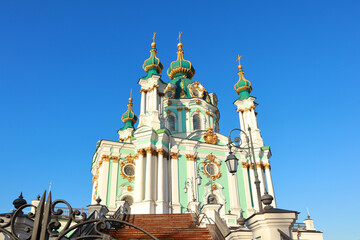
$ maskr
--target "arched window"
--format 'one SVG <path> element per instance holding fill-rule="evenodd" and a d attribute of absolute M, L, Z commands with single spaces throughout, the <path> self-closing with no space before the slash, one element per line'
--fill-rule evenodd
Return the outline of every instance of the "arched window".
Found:
<path fill-rule="evenodd" d="M 166 127 L 171 131 L 176 131 L 175 126 L 175 117 L 172 115 L 168 115 L 166 121 Z"/>
<path fill-rule="evenodd" d="M 200 130 L 201 128 L 201 119 L 199 115 L 200 114 L 195 114 L 193 117 L 193 130 Z"/>

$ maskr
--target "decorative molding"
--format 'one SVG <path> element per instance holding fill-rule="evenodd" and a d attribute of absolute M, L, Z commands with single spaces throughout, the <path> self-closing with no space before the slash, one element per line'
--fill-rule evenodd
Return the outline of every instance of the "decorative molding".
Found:
<path fill-rule="evenodd" d="M 130 136 L 123 138 L 119 138 L 119 142 L 123 142 L 128 140 L 131 139 L 132 136 Z"/>
<path fill-rule="evenodd" d="M 198 158 L 198 156 L 197 155 L 187 154 L 186 155 L 186 159 L 189 161 L 195 161 L 195 163 Z"/>
<path fill-rule="evenodd" d="M 243 168 L 249 168 L 249 163 L 245 162 L 241 162 Z"/>
<path fill-rule="evenodd" d="M 145 152 L 144 148 L 140 148 L 142 149 L 138 149 L 137 152 L 138 155 L 143 155 L 141 156 L 146 157 L 146 150 Z"/>
<path fill-rule="evenodd" d="M 133 190 L 132 186 L 130 185 L 127 186 L 127 191 L 129 191 L 129 192 Z"/>
<path fill-rule="evenodd" d="M 185 110 L 188 111 L 191 109 L 189 107 L 185 107 Z"/>
<path fill-rule="evenodd" d="M 211 152 L 202 163 L 204 168 L 204 173 L 205 175 L 213 180 L 214 180 L 221 177 L 221 172 L 220 168 L 221 162 L 215 161 L 216 157 Z M 207 167 L 205 166 L 209 164 L 213 164 L 217 167 L 217 171 L 218 170 L 216 175 L 211 175 L 211 174 L 207 172 L 206 168 Z"/>
<path fill-rule="evenodd" d="M 218 140 L 216 133 L 214 133 L 213 128 L 210 128 L 210 126 L 204 134 L 203 137 L 206 143 L 215 144 L 219 141 Z"/>
<path fill-rule="evenodd" d="M 172 104 L 171 100 L 168 100 L 167 103 L 168 107 L 169 106 Z"/>
<path fill-rule="evenodd" d="M 183 108 L 180 107 L 178 108 L 177 109 L 178 112 L 182 111 Z"/>
<path fill-rule="evenodd" d="M 200 113 L 200 109 L 199 108 L 195 111 L 198 113 Z"/>
<path fill-rule="evenodd" d="M 195 103 L 199 105 L 201 103 L 200 99 L 198 99 L 194 102 L 197 102 Z"/>
<path fill-rule="evenodd" d="M 270 171 L 271 168 L 270 163 L 267 163 L 263 164 L 263 166 L 264 169 L 269 169 Z"/>
<path fill-rule="evenodd" d="M 166 113 L 169 115 L 171 112 L 172 111 L 168 109 Z"/>
<path fill-rule="evenodd" d="M 178 159 L 178 158 L 180 154 L 180 153 L 171 152 L 170 155 L 171 159 Z"/>
<path fill-rule="evenodd" d="M 130 154 L 126 156 L 126 160 L 121 161 L 120 164 L 120 173 L 123 178 L 128 180 L 129 181 L 134 180 L 135 178 L 135 173 L 133 176 L 129 176 L 125 174 L 124 170 L 125 166 L 130 164 L 134 166 L 134 170 L 135 169 L 135 165 L 136 165 L 134 161 L 135 157 L 134 155 Z"/>

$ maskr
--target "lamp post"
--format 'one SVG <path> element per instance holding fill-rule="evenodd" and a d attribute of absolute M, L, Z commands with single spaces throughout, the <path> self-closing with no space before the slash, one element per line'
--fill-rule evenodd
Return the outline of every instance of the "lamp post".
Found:
<path fill-rule="evenodd" d="M 225 161 L 229 172 L 234 175 L 237 171 L 238 165 L 238 161 L 237 157 L 233 154 L 232 149 L 233 146 L 241 151 L 246 150 L 250 159 L 250 164 L 254 166 L 254 173 L 255 179 L 254 183 L 255 183 L 258 200 L 259 210 L 262 211 L 263 209 L 261 201 L 260 182 L 258 176 L 254 150 L 252 137 L 251 130 L 250 126 L 248 127 L 249 137 L 246 133 L 246 132 L 241 129 L 237 128 L 231 130 L 228 137 L 228 141 L 229 155 L 228 155 L 226 160 Z M 240 143 L 240 138 L 236 136 L 233 142 L 231 138 L 231 133 L 234 131 L 239 131 L 243 133 L 245 135 L 247 144 L 247 148 L 240 147 Z M 235 143 L 239 143 L 237 146 Z"/>

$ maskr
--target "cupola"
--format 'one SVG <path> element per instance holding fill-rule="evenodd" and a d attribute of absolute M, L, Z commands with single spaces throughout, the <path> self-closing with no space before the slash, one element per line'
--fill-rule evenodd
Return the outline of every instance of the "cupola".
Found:
<path fill-rule="evenodd" d="M 162 64 L 157 56 L 156 57 L 157 52 L 155 40 L 155 37 L 156 33 L 154 33 L 153 37 L 153 41 L 151 44 L 150 57 L 144 61 L 143 68 L 144 70 L 147 74 L 147 76 L 151 76 L 153 74 L 160 74 L 164 68 L 163 64 Z"/>
<path fill-rule="evenodd" d="M 237 94 L 239 95 L 238 100 L 240 100 L 247 99 L 250 95 L 251 90 L 252 92 L 251 82 L 245 79 L 244 74 L 244 72 L 240 63 L 241 56 L 238 56 L 238 57 L 237 61 L 239 62 L 238 69 L 239 80 L 238 81 L 234 86 L 234 88 Z"/>
<path fill-rule="evenodd" d="M 181 38 L 182 32 L 179 33 L 179 39 L 178 37 L 179 42 L 177 46 L 178 47 L 177 56 L 177 60 L 172 62 L 170 65 L 170 67 L 167 71 L 168 77 L 172 80 L 177 77 L 185 75 L 187 79 L 192 79 L 195 73 L 195 70 L 190 61 L 185 60 L 184 57 L 183 45 L 181 42 Z"/>
<path fill-rule="evenodd" d="M 123 114 L 121 119 L 124 123 L 124 127 L 119 130 L 124 130 L 128 128 L 134 128 L 134 124 L 136 123 L 138 118 L 137 117 L 134 113 L 132 109 L 133 105 L 131 96 L 130 95 L 128 106 L 127 104 L 128 108 L 127 111 Z"/>

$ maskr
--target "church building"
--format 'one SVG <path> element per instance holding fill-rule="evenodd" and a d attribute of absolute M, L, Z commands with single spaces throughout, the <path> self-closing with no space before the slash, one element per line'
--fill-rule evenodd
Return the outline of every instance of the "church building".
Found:
<path fill-rule="evenodd" d="M 195 76 L 195 68 L 191 62 L 185 59 L 180 33 L 175 60 L 169 66 L 166 72 L 169 79 L 164 79 L 163 74 L 164 67 L 157 55 L 157 47 L 154 35 L 149 58 L 145 60 L 143 66 L 146 76 L 139 78 L 139 94 L 132 94 L 141 97 L 140 106 L 134 106 L 131 94 L 128 102 L 127 109 L 122 116 L 123 125 L 118 131 L 119 137 L 118 141 L 106 140 L 99 141 L 92 162 L 91 171 L 93 175 L 92 182 L 93 186 L 91 200 L 94 205 L 99 197 L 110 212 L 114 212 L 125 202 L 130 205 L 131 214 L 174 214 L 194 212 L 205 213 L 211 218 L 216 218 L 213 214 L 214 210 L 229 228 L 239 226 L 238 218 L 254 219 L 263 209 L 267 207 L 261 196 L 272 196 L 272 208 L 276 209 L 276 199 L 272 180 L 270 159 L 272 154 L 269 146 L 264 144 L 258 124 L 255 97 L 250 95 L 253 89 L 250 81 L 246 79 L 239 57 L 237 73 L 238 77 L 234 78 L 234 100 L 238 114 L 238 119 L 232 126 L 241 130 L 234 132 L 235 142 L 229 142 L 229 137 L 219 132 L 220 111 L 218 107 L 218 99 L 215 93 L 208 92 L 202 81 Z M 232 148 L 233 155 L 239 160 L 236 173 L 229 173 L 226 161 L 229 155 L 229 145 L 239 142 L 241 148 Z M 251 147 L 249 143 L 248 135 L 251 135 Z M 256 178 L 260 182 L 256 187 Z"/>

